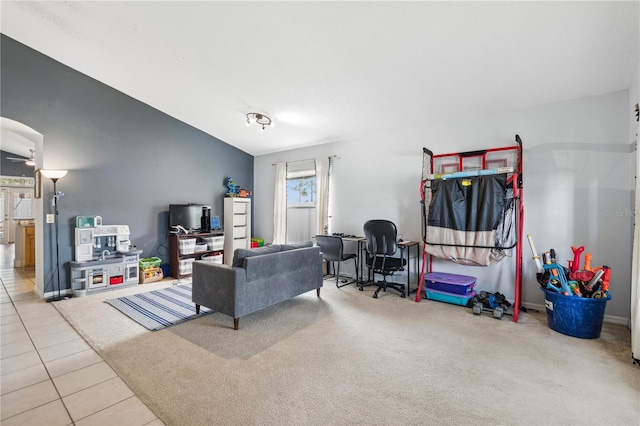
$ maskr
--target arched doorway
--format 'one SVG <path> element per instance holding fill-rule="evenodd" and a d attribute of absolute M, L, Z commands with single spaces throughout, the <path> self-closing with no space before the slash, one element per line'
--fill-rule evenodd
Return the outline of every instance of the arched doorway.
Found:
<path fill-rule="evenodd" d="M 26 156 L 30 153 L 30 149 L 34 149 L 35 161 L 34 171 L 43 167 L 43 135 L 22 123 L 4 117 L 0 117 L 0 128 L 2 140 L 2 150 L 16 153 L 17 155 Z M 44 248 L 43 237 L 44 231 L 43 227 L 44 209 L 42 198 L 34 198 L 32 207 L 35 221 L 35 290 L 38 295 L 44 296 L 44 258 L 43 260 Z M 36 184 L 42 184 L 37 181 Z"/>

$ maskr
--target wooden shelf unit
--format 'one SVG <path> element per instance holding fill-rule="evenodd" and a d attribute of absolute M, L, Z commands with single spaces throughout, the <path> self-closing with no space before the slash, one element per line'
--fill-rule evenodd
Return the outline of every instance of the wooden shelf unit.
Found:
<path fill-rule="evenodd" d="M 185 272 L 185 266 L 181 267 L 181 261 L 199 260 L 204 256 L 209 255 L 222 254 L 224 257 L 224 251 L 223 247 L 218 250 L 208 250 L 193 253 L 191 254 L 181 254 L 179 248 L 181 239 L 196 238 L 197 243 L 203 243 L 205 237 L 224 237 L 224 231 L 212 231 L 210 232 L 184 234 L 170 234 L 170 264 L 171 276 L 178 279 L 189 277 L 191 276 L 191 272 Z M 191 267 L 186 269 L 190 271 Z"/>

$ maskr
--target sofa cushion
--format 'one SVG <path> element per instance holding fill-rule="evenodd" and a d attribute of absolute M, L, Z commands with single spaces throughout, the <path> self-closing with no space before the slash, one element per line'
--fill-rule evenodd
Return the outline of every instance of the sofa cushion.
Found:
<path fill-rule="evenodd" d="M 262 247 L 247 249 L 235 249 L 232 266 L 239 267 L 243 267 L 244 259 L 248 257 L 257 256 L 267 254 L 281 252 L 281 245 L 268 245 Z"/>
<path fill-rule="evenodd" d="M 312 247 L 313 245 L 312 241 L 308 241 L 306 242 L 291 244 L 282 244 L 281 247 L 281 251 L 285 251 L 297 249 L 301 248 Z"/>

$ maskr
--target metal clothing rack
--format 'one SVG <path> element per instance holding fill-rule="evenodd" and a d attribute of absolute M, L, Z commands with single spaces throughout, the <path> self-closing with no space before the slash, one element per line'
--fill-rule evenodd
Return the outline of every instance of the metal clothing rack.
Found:
<path fill-rule="evenodd" d="M 498 250 L 515 249 L 515 293 L 513 307 L 513 321 L 517 323 L 520 309 L 522 280 L 522 243 L 524 217 L 523 194 L 522 141 L 517 134 L 515 137 L 516 145 L 507 147 L 493 148 L 475 151 L 443 154 L 434 155 L 429 149 L 423 148 L 422 178 L 420 184 L 420 190 L 422 221 L 422 237 L 425 249 L 422 254 L 422 265 L 419 286 L 416 292 L 415 301 L 419 302 L 422 297 L 425 273 L 427 262 L 426 256 L 429 255 L 428 269 L 430 273 L 432 269 L 433 255 L 427 253 L 427 246 L 432 245 Z M 427 223 L 429 207 L 431 200 L 431 183 L 436 180 L 449 180 L 453 179 L 462 180 L 477 176 L 487 176 L 497 174 L 507 174 L 506 182 L 513 191 L 515 223 L 514 235 L 515 239 L 511 244 L 504 246 L 485 246 L 463 245 L 427 242 Z"/>

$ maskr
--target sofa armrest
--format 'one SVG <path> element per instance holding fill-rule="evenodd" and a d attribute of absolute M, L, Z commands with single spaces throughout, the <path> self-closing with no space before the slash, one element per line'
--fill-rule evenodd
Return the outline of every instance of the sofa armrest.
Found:
<path fill-rule="evenodd" d="M 246 272 L 244 268 L 237 267 L 221 264 L 216 264 L 204 261 L 195 261 L 193 264 L 192 281 L 192 300 L 195 304 L 204 306 L 233 317 L 238 317 L 242 315 L 238 310 L 239 305 L 241 305 L 244 298 L 244 293 L 246 289 Z"/>

